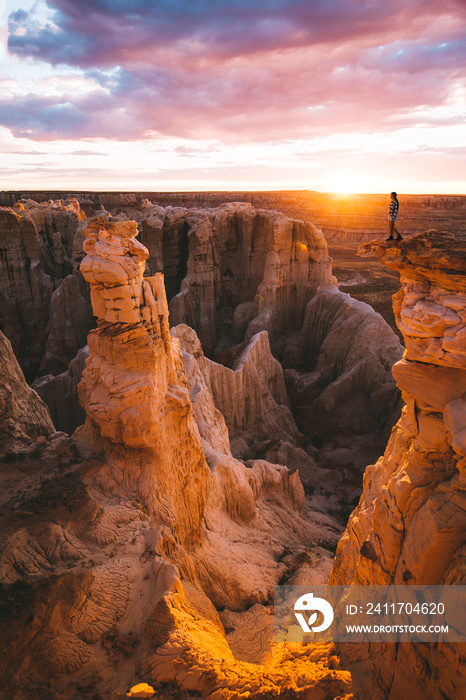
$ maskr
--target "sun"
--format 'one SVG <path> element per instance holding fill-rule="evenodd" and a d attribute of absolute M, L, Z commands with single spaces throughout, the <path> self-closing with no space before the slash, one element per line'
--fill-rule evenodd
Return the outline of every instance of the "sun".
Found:
<path fill-rule="evenodd" d="M 367 192 L 371 192 L 370 179 L 361 173 L 350 171 L 339 171 L 330 175 L 326 181 L 326 186 L 329 192 L 331 192 L 343 197 L 351 194 Z"/>
<path fill-rule="evenodd" d="M 328 187 L 330 191 L 336 194 L 343 196 L 350 194 L 353 190 L 353 186 L 350 178 L 347 174 L 338 173 L 331 177 L 328 181 Z"/>

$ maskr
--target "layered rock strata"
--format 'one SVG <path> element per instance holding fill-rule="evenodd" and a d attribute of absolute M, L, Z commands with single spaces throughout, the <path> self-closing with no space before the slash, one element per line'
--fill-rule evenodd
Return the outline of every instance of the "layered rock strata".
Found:
<path fill-rule="evenodd" d="M 180 350 L 180 339 L 170 337 L 162 276 L 142 278 L 148 251 L 135 240 L 135 222 L 110 222 L 101 217 L 88 225 L 81 268 L 90 285 L 97 328 L 89 334 L 89 358 L 78 390 L 88 418 L 69 443 L 59 444 L 60 472 L 51 464 L 45 447 L 43 466 L 48 465 L 48 479 L 34 492 L 16 496 L 0 513 L 4 537 L 0 562 L 1 581 L 9 602 L 0 621 L 5 650 L 0 667 L 4 686 L 11 695 L 46 691 L 57 696 L 116 697 L 142 681 L 179 697 L 237 698 L 241 695 L 266 698 L 284 693 L 292 697 L 351 697 L 351 680 L 329 647 L 289 649 L 273 647 L 269 603 L 275 583 L 301 575 L 303 580 L 322 581 L 328 573 L 330 547 L 336 543 L 339 530 L 331 517 L 303 510 L 304 494 L 297 472 L 259 459 L 243 464 L 232 456 L 226 423 L 215 404 L 196 357 Z M 13 520 L 9 508 L 19 507 L 26 521 Z M 262 633 L 251 641 L 251 619 L 256 621 Z"/>
<path fill-rule="evenodd" d="M 49 311 L 49 318 L 46 330 L 47 338 L 44 353 L 38 373 L 43 376 L 44 372 L 56 375 L 64 370 L 75 357 L 78 351 L 86 345 L 88 332 L 94 325 L 91 305 L 89 301 L 89 294 L 83 282 L 82 277 L 69 274 L 57 287 L 50 298 Z"/>
<path fill-rule="evenodd" d="M 170 324 L 187 323 L 196 330 L 205 353 L 210 356 L 232 346 L 247 343 L 259 330 L 268 330 L 273 351 L 283 345 L 279 337 L 301 326 L 305 305 L 317 290 L 332 287 L 331 264 L 323 234 L 311 224 L 293 220 L 277 212 L 257 209 L 248 204 L 237 203 L 224 205 L 214 209 L 191 209 L 156 206 L 145 200 L 133 213 L 139 225 L 141 241 L 150 252 L 146 265 L 146 275 L 163 271 L 170 310 Z M 79 260 L 79 246 L 83 230 L 81 226 L 75 240 L 74 259 Z"/>
<path fill-rule="evenodd" d="M 276 353 L 282 348 L 283 337 L 301 327 L 306 304 L 318 289 L 332 286 L 331 268 L 325 241 L 321 233 L 312 225 L 290 219 L 278 213 L 255 210 L 251 205 L 223 205 L 213 212 L 198 212 L 196 221 L 189 231 L 189 256 L 187 262 L 187 272 L 179 293 L 171 300 L 170 309 L 172 324 L 184 322 L 196 329 L 206 354 L 210 355 L 232 345 L 247 342 L 259 331 L 267 330 L 272 350 Z"/>
<path fill-rule="evenodd" d="M 177 387 L 176 377 L 178 372 L 169 334 L 168 313 L 161 275 L 149 278 L 142 278 L 148 252 L 135 238 L 137 227 L 135 222 L 109 223 L 99 218 L 88 225 L 84 248 L 86 255 L 81 264 L 81 272 L 90 285 L 93 308 L 98 320 L 98 329 L 88 334 L 89 358 L 79 390 L 81 401 L 87 413 L 99 427 L 101 434 L 111 440 L 133 446 L 156 446 L 160 439 L 160 427 L 157 420 L 161 401 L 168 408 L 175 405 L 186 406 L 187 394 Z"/>
<path fill-rule="evenodd" d="M 292 409 L 300 428 L 316 442 L 329 445 L 326 452 L 335 451 L 333 458 L 328 453 L 328 459 L 352 465 L 364 464 L 364 452 L 371 442 L 375 453 L 382 450 L 387 438 L 386 429 L 390 430 L 399 414 L 399 397 L 396 391 L 391 373 L 391 367 L 402 356 L 402 348 L 398 340 L 381 316 L 368 305 L 352 298 L 334 287 L 317 295 L 307 304 L 303 323 L 299 333 L 290 339 L 285 347 L 284 362 L 298 368 L 285 371 Z M 345 458 L 345 448 L 353 454 Z"/>
<path fill-rule="evenodd" d="M 430 231 L 393 244 L 373 242 L 363 246 L 360 253 L 379 257 L 386 265 L 400 272 L 402 288 L 394 297 L 394 307 L 398 323 L 407 344 L 404 358 L 393 367 L 393 373 L 405 401 L 402 417 L 393 430 L 385 452 L 376 464 L 366 469 L 363 494 L 339 544 L 330 582 L 336 584 L 465 584 L 464 556 L 466 525 L 466 240 L 444 233 Z M 460 644 L 412 644 L 371 647 L 372 664 L 365 663 L 367 686 L 365 691 L 377 698 L 426 698 L 459 697 L 465 682 L 465 658 Z M 368 650 L 346 650 L 360 666 Z"/>
<path fill-rule="evenodd" d="M 267 334 L 264 330 L 254 336 L 232 368 L 226 367 L 205 357 L 200 341 L 194 330 L 184 324 L 180 324 L 172 329 L 172 336 L 180 338 L 182 349 L 196 358 L 217 407 L 221 413 L 228 427 L 230 440 L 241 439 L 246 442 L 253 440 L 262 441 L 272 435 L 292 442 L 298 441 L 301 437 L 289 408 L 283 370 L 280 364 L 271 353 Z"/>
<path fill-rule="evenodd" d="M 329 481 L 329 471 L 318 467 L 315 461 L 303 448 L 305 439 L 298 429 L 288 405 L 284 376 L 281 364 L 271 355 L 267 334 L 263 332 L 253 337 L 232 370 L 205 357 L 199 340 L 194 330 L 182 323 L 170 331 L 172 336 L 179 339 L 190 387 L 190 396 L 201 433 L 208 435 L 212 432 L 217 436 L 214 441 L 221 451 L 248 461 L 255 456 L 276 464 L 286 464 L 291 470 L 297 470 L 303 483 L 318 489 Z M 347 494 L 339 493 L 336 485 L 335 498 L 345 503 Z M 327 511 L 329 507 L 327 501 L 323 510 Z M 220 429 L 216 416 L 220 416 Z"/>

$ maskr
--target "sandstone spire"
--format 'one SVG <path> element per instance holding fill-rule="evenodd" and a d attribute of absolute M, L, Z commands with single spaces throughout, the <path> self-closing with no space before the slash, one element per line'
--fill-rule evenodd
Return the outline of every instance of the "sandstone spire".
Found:
<path fill-rule="evenodd" d="M 136 239 L 137 225 L 135 221 L 110 222 L 98 217 L 87 226 L 84 247 L 86 255 L 81 264 L 81 272 L 90 285 L 93 311 L 98 320 L 98 328 L 87 336 L 90 356 L 79 389 L 80 399 L 88 415 L 99 427 L 102 435 L 117 443 L 123 443 L 129 446 L 156 446 L 160 440 L 160 423 L 162 415 L 169 410 L 172 404 L 178 404 L 186 414 L 189 410 L 187 389 L 183 388 L 183 380 L 177 377 L 181 360 L 178 354 L 178 369 L 169 332 L 168 311 L 161 273 L 149 278 L 142 278 L 149 251 Z"/>

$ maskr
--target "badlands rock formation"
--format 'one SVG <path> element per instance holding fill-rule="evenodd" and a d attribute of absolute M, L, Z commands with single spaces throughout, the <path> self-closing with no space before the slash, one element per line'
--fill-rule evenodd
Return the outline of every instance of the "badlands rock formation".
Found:
<path fill-rule="evenodd" d="M 340 473 L 334 474 L 327 469 L 320 468 L 315 461 L 303 448 L 305 439 L 299 431 L 289 408 L 282 367 L 271 354 L 266 332 L 262 332 L 253 338 L 232 369 L 212 361 L 204 356 L 200 342 L 194 330 L 184 324 L 180 324 L 171 330 L 172 336 L 180 341 L 190 388 L 190 397 L 201 434 L 206 436 L 205 453 L 210 451 L 209 445 L 219 444 L 222 451 L 248 462 L 255 456 L 276 464 L 286 464 L 290 470 L 298 473 L 301 480 L 307 487 L 318 492 L 325 488 L 328 495 L 328 484 L 332 482 L 331 494 L 334 500 L 331 507 L 329 500 L 316 497 L 309 499 L 309 505 L 316 511 L 328 512 L 330 507 L 337 512 L 343 503 L 350 503 L 353 492 L 343 487 Z M 216 417 L 220 415 L 220 425 Z"/>
<path fill-rule="evenodd" d="M 194 356 L 210 392 L 228 427 L 230 441 L 236 441 L 238 451 L 247 449 L 247 445 L 256 441 L 262 442 L 272 435 L 279 439 L 295 442 L 302 439 L 289 408 L 283 370 L 280 364 L 271 354 L 267 333 L 263 331 L 254 336 L 234 365 L 232 370 L 205 357 L 198 337 L 194 330 L 181 323 L 172 330 L 172 336 L 180 339 L 182 350 Z"/>
<path fill-rule="evenodd" d="M 385 429 L 394 423 L 398 399 L 390 368 L 401 357 L 402 347 L 385 322 L 367 305 L 351 299 L 336 288 L 326 243 L 320 231 L 311 224 L 292 220 L 277 212 L 258 210 L 247 204 L 228 204 L 213 210 L 190 210 L 158 207 L 145 202 L 137 215 L 140 220 L 141 239 L 150 251 L 146 269 L 154 273 L 163 265 L 171 280 L 166 286 L 169 293 L 171 324 L 185 323 L 195 329 L 206 355 L 230 367 L 238 368 L 244 353 L 253 338 L 266 330 L 272 354 L 287 368 L 286 381 L 291 400 L 290 408 L 298 419 L 300 430 L 316 443 L 325 444 L 333 438 L 331 466 L 364 466 L 384 448 L 381 442 Z M 230 394 L 227 402 L 231 403 L 231 391 L 214 389 L 217 405 L 225 414 L 231 437 L 237 438 L 238 430 L 227 417 L 233 411 L 242 411 L 226 405 L 221 393 Z M 240 376 L 222 371 L 222 378 L 214 386 L 231 386 Z M 269 365 L 260 342 L 252 354 Z M 361 455 L 361 443 L 370 451 Z M 238 457 L 247 455 L 239 450 Z"/>
<path fill-rule="evenodd" d="M 46 406 L 39 396 L 28 386 L 14 354 L 9 340 L 0 331 L 0 441 L 7 441 L 13 438 L 34 438 L 40 436 L 47 436 L 55 431 Z"/>
<path fill-rule="evenodd" d="M 333 584 L 465 584 L 466 472 L 466 241 L 450 234 L 430 231 L 396 243 L 370 243 L 363 246 L 360 253 L 379 257 L 386 265 L 400 272 L 402 288 L 394 298 L 395 315 L 406 342 L 405 357 L 393 367 L 393 373 L 406 404 L 401 418 L 393 430 L 384 455 L 375 465 L 366 469 L 363 494 L 340 542 L 330 580 Z M 426 698 L 458 698 L 465 687 L 465 657 L 460 645 L 412 644 L 371 646 L 371 664 L 367 663 L 368 649 L 346 649 L 354 664 L 365 665 L 366 686 L 363 692 L 375 698 Z"/>
<path fill-rule="evenodd" d="M 226 205 L 213 212 L 199 210 L 195 227 L 191 225 L 189 245 L 191 254 L 187 261 L 187 274 L 180 291 L 170 302 L 171 323 L 185 322 L 196 329 L 206 354 L 211 355 L 235 344 L 246 342 L 260 330 L 267 330 L 272 350 L 277 354 L 281 349 L 284 337 L 300 327 L 306 304 L 319 288 L 332 286 L 331 268 L 325 241 L 322 235 L 313 225 L 291 220 L 281 214 L 255 210 L 251 205 Z"/>
<path fill-rule="evenodd" d="M 304 493 L 297 472 L 261 459 L 242 463 L 232 456 L 227 427 L 213 400 L 191 329 L 184 327 L 170 335 L 162 276 L 142 277 L 148 252 L 135 238 L 135 222 L 110 222 L 101 217 L 87 226 L 81 270 L 89 283 L 98 328 L 89 334 L 89 357 L 78 392 L 88 417 L 72 440 L 62 436 L 37 445 L 43 483 L 30 483 L 12 494 L 0 513 L 3 536 L 0 571 L 5 603 L 0 618 L 0 632 L 5 652 L 1 659 L 0 675 L 5 692 L 13 697 L 41 695 L 117 698 L 135 684 L 148 683 L 163 697 L 256 698 L 277 697 L 350 698 L 351 682 L 331 647 L 287 648 L 273 646 L 269 603 L 275 583 L 299 577 L 314 583 L 326 579 L 331 556 L 326 548 L 335 546 L 339 529 L 330 517 L 304 509 Z M 283 385 L 271 386 L 272 395 L 283 399 Z M 265 341 L 260 336 L 249 351 Z M 250 635 L 256 625 L 261 634 Z"/>
<path fill-rule="evenodd" d="M 230 368 L 237 367 L 243 352 L 249 357 L 245 371 L 235 375 L 215 369 L 221 380 L 215 382 L 217 405 L 225 415 L 237 456 L 249 458 L 264 454 L 264 430 L 239 437 L 238 430 L 250 432 L 240 415 L 249 407 L 235 394 L 238 406 L 226 405 L 221 392 L 232 402 L 223 385 L 233 386 L 231 377 L 251 374 L 249 367 L 260 364 L 277 368 L 265 349 L 264 336 L 251 353 L 246 349 L 254 337 L 266 331 L 272 352 L 287 368 L 286 381 L 291 403 L 279 399 L 278 403 L 293 410 L 307 441 L 326 446 L 330 436 L 333 441 L 329 466 L 362 468 L 381 453 L 385 429 L 393 424 L 393 410 L 398 398 L 390 367 L 401 356 L 401 347 L 380 318 L 366 305 L 353 301 L 335 288 L 325 239 L 313 225 L 291 220 L 280 213 L 255 209 L 249 204 L 229 204 L 213 209 L 188 209 L 156 206 L 145 200 L 139 208 L 133 207 L 142 242 L 149 251 L 144 273 L 147 277 L 163 271 L 170 308 L 170 325 L 186 323 L 196 330 L 205 354 Z M 42 379 L 34 384 L 54 413 L 56 406 L 65 403 L 62 395 L 52 396 L 64 386 L 69 387 L 76 370 L 69 368 L 66 380 Z M 73 243 L 73 266 L 79 282 L 78 268 L 85 254 L 83 245 L 86 220 L 77 225 Z M 305 444 L 297 429 L 284 426 L 284 430 L 300 448 Z M 63 430 L 73 426 L 77 411 L 68 411 L 59 425 Z M 124 214 L 113 217 L 101 209 L 97 214 L 110 223 L 125 219 Z M 282 447 L 269 444 L 267 454 L 274 450 L 284 460 Z M 360 380 L 362 386 L 355 392 L 353 383 Z M 236 426 L 228 417 L 236 412 Z M 275 431 L 269 431 L 266 438 L 270 441 Z M 344 411 L 349 402 L 354 411 Z M 325 389 L 323 401 L 318 398 Z M 253 409 L 255 427 L 257 414 Z"/>
<path fill-rule="evenodd" d="M 33 379 L 42 364 L 41 373 L 63 371 L 79 349 L 85 344 L 85 337 L 91 325 L 91 309 L 76 279 L 67 277 L 72 271 L 71 256 L 74 234 L 78 224 L 85 216 L 76 200 L 37 203 L 29 199 L 15 204 L 12 208 L 0 208 L 0 326 L 11 342 L 16 355 L 28 379 Z M 60 289 L 61 280 L 67 278 L 64 288 Z"/>
<path fill-rule="evenodd" d="M 309 440 L 333 453 L 328 466 L 360 469 L 380 453 L 385 429 L 393 424 L 393 409 L 398 396 L 389 370 L 402 350 L 373 310 L 339 293 L 335 286 L 325 239 L 312 224 L 292 220 L 277 212 L 255 209 L 249 204 L 227 204 L 214 209 L 188 209 L 156 206 L 145 200 L 139 207 L 135 198 L 124 202 L 126 209 L 132 209 L 140 230 L 140 239 L 149 252 L 143 273 L 148 277 L 163 271 L 170 312 L 170 324 L 186 323 L 196 330 L 206 355 L 232 368 L 244 352 L 251 357 L 246 367 L 265 361 L 268 366 L 263 339 L 250 354 L 247 347 L 256 335 L 267 331 L 272 354 L 287 367 L 286 390 L 292 401 L 283 402 L 297 417 L 302 437 L 296 427 L 283 429 L 301 449 Z M 0 323 L 13 344 L 23 369 L 34 386 L 48 405 L 57 427 L 70 433 L 84 421 L 75 390 L 83 367 L 77 356 L 87 344 L 87 334 L 93 326 L 88 285 L 78 268 L 84 256 L 84 232 L 88 223 L 76 201 L 37 204 L 25 200 L 14 208 L 1 210 L 5 231 L 7 269 L 3 269 L 4 308 Z M 240 446 L 238 431 L 247 427 L 228 423 L 236 455 L 247 458 L 263 455 L 264 434 L 245 435 Z M 114 217 L 101 208 L 96 215 L 111 223 L 126 219 L 125 213 Z M 218 390 L 216 399 L 225 413 L 248 411 L 248 406 L 227 409 Z M 283 460 L 283 449 L 271 444 L 265 450 Z M 328 447 L 329 437 L 335 442 L 337 425 L 341 426 L 346 436 Z M 351 426 L 344 423 L 351 412 L 342 409 L 351 401 L 353 408 Z M 354 380 L 363 377 L 364 387 L 354 392 Z M 223 378 L 215 384 L 219 388 L 229 373 L 216 370 Z M 53 238 L 55 254 L 49 253 Z"/>
<path fill-rule="evenodd" d="M 26 192 L 0 192 L 0 205 L 11 206 L 20 199 L 27 198 L 40 202 L 54 199 L 77 198 L 83 210 L 91 217 L 102 207 L 115 214 L 123 212 L 132 216 L 145 199 L 163 207 L 171 206 L 193 209 L 214 209 L 227 202 L 251 203 L 256 209 L 266 209 L 278 211 L 291 218 L 311 222 L 323 232 L 327 241 L 352 245 L 379 237 L 386 238 L 387 226 L 387 214 L 389 195 L 327 193 L 305 190 L 296 191 L 237 192 L 99 192 L 71 192 L 67 193 L 54 191 Z M 401 193 L 399 197 L 400 205 L 400 225 L 407 235 L 431 228 L 459 233 L 463 230 L 466 205 L 466 195 L 408 195 Z"/>
<path fill-rule="evenodd" d="M 382 442 L 387 438 L 386 432 L 395 422 L 399 409 L 399 398 L 394 388 L 390 368 L 401 357 L 402 349 L 398 340 L 383 319 L 368 305 L 352 298 L 333 287 L 318 294 L 307 304 L 302 326 L 298 334 L 286 345 L 285 360 L 299 368 L 286 370 L 286 374 L 293 410 L 300 428 L 312 437 L 314 443 L 327 445 L 326 454 L 336 467 L 340 463 L 350 465 L 364 464 L 371 441 L 375 440 L 380 454 Z M 331 445 L 336 453 L 332 456 L 329 449 Z"/>
<path fill-rule="evenodd" d="M 40 377 L 31 383 L 31 387 L 38 393 L 48 407 L 54 425 L 61 430 L 71 435 L 77 427 L 84 423 L 86 414 L 79 403 L 78 389 L 89 353 L 87 345 L 77 352 L 76 357 L 72 359 L 66 371 L 57 375 L 47 374 Z"/>

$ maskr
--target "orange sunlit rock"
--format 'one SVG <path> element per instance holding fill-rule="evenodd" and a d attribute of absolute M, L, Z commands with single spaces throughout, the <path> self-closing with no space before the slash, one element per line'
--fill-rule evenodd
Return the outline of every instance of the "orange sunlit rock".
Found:
<path fill-rule="evenodd" d="M 363 494 L 339 543 L 330 583 L 379 584 L 465 584 L 464 545 L 466 513 L 466 344 L 464 335 L 466 316 L 466 245 L 464 239 L 448 234 L 432 231 L 393 243 L 376 241 L 362 245 L 362 255 L 376 255 L 386 264 L 400 272 L 403 287 L 394 300 L 397 321 L 406 343 L 405 358 L 393 366 L 393 374 L 406 402 L 401 418 L 393 430 L 384 455 L 376 464 L 366 469 Z M 389 677 L 396 688 L 397 697 L 422 696 L 433 672 L 448 697 L 459 697 L 464 683 L 464 667 L 466 659 L 458 644 L 404 644 L 396 656 L 391 645 L 372 645 L 373 671 L 378 680 Z M 353 648 L 352 659 L 367 658 L 368 650 Z M 366 693 L 380 692 L 367 680 Z"/>
<path fill-rule="evenodd" d="M 86 254 L 81 263 L 82 274 L 90 284 L 93 309 L 98 321 L 98 328 L 90 333 L 88 340 L 90 354 L 79 390 L 81 401 L 87 413 L 99 427 L 101 434 L 114 442 L 134 446 L 155 446 L 159 443 L 163 416 L 175 406 L 179 406 L 179 416 L 190 413 L 187 389 L 177 382 L 181 360 L 179 353 L 174 352 L 169 334 L 168 315 L 162 275 L 143 279 L 144 264 L 149 251 L 136 240 L 137 224 L 130 221 L 113 223 L 98 219 L 87 226 L 84 247 Z"/>
<path fill-rule="evenodd" d="M 88 225 L 82 270 L 90 285 L 98 327 L 89 334 L 89 354 L 79 391 L 88 418 L 70 439 L 63 435 L 44 449 L 44 462 L 68 457 L 67 466 L 54 465 L 49 488 L 30 501 L 29 521 L 5 537 L 0 564 L 1 579 L 20 596 L 27 590 L 21 609 L 28 624 L 1 626 L 5 647 L 1 670 L 11 688 L 43 686 L 53 678 L 56 694 L 92 692 L 104 697 L 133 692 L 134 678 L 142 678 L 156 692 L 168 684 L 179 698 L 193 693 L 228 700 L 241 696 L 293 694 L 351 699 L 351 675 L 338 667 L 333 647 L 296 648 L 273 645 L 270 608 L 275 583 L 286 575 L 324 582 L 332 557 L 323 544 L 335 547 L 340 530 L 333 517 L 303 509 L 304 491 L 297 470 L 259 458 L 242 463 L 233 457 L 227 425 L 215 403 L 211 386 L 228 373 L 228 385 L 238 396 L 222 398 L 229 424 L 242 420 L 251 431 L 268 423 L 292 432 L 297 430 L 287 407 L 282 368 L 272 357 L 265 333 L 251 339 L 236 372 L 204 358 L 195 332 L 185 326 L 168 333 L 168 312 L 162 275 L 144 279 L 141 272 L 147 251 L 135 240 L 136 224 L 100 219 Z M 251 637 L 251 615 L 261 634 Z M 245 409 L 250 397 L 252 414 Z"/>
<path fill-rule="evenodd" d="M 127 692 L 127 697 L 138 698 L 152 698 L 155 693 L 154 689 L 146 683 L 141 683 L 132 687 L 128 693 Z"/>

